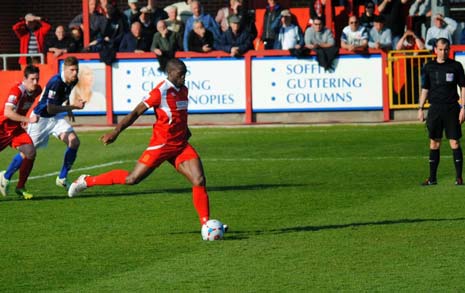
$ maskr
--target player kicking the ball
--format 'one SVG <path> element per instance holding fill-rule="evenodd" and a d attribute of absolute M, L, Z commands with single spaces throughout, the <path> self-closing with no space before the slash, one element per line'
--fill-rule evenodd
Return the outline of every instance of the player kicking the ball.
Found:
<path fill-rule="evenodd" d="M 114 170 L 96 176 L 82 175 L 72 183 L 68 191 L 69 198 L 88 188 L 95 186 L 121 184 L 130 185 L 137 184 L 148 176 L 166 160 L 173 165 L 179 173 L 183 174 L 192 184 L 193 203 L 202 225 L 209 220 L 209 200 L 206 188 L 206 181 L 200 157 L 195 150 L 188 142 L 190 135 L 188 127 L 188 89 L 184 86 L 187 69 L 184 63 L 177 59 L 170 59 L 166 66 L 167 78 L 156 86 L 145 100 L 140 103 L 126 116 L 120 121 L 113 131 L 102 136 L 101 141 L 106 145 L 114 142 L 122 131 L 134 123 L 144 112 L 153 107 L 157 119 L 153 126 L 152 136 L 149 145 L 140 157 L 131 173 L 125 170 Z"/>

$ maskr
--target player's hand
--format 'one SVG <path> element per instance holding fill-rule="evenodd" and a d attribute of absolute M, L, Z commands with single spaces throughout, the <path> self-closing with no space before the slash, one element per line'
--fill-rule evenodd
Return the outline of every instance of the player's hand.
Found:
<path fill-rule="evenodd" d="M 105 145 L 107 145 L 113 143 L 117 138 L 118 134 L 114 131 L 107 133 L 100 137 L 100 141 Z"/>
<path fill-rule="evenodd" d="M 424 122 L 425 120 L 424 116 L 424 112 L 423 109 L 419 108 L 421 109 L 418 109 L 418 112 L 417 117 L 420 122 Z"/>
<path fill-rule="evenodd" d="M 465 108 L 462 107 L 459 113 L 459 123 L 462 124 L 465 120 Z"/>
<path fill-rule="evenodd" d="M 29 123 L 37 123 L 39 119 L 39 116 L 35 115 L 31 115 L 29 118 L 28 124 Z"/>

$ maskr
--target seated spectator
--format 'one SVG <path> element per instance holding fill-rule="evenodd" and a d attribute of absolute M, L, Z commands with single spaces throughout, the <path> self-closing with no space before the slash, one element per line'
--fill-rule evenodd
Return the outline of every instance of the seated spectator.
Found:
<path fill-rule="evenodd" d="M 177 6 L 169 6 L 164 9 L 167 13 L 168 17 L 165 21 L 167 28 L 172 31 L 176 32 L 183 36 L 185 27 L 184 23 L 180 20 L 178 18 Z"/>
<path fill-rule="evenodd" d="M 136 21 L 131 24 L 130 32 L 126 33 L 123 38 L 120 45 L 119 50 L 121 52 L 129 52 L 140 53 L 144 52 L 149 51 L 150 45 L 144 37 L 142 33 L 142 26 L 140 22 Z"/>
<path fill-rule="evenodd" d="M 94 41 L 94 40 L 103 38 L 105 32 L 107 19 L 96 11 L 97 0 L 89 0 L 89 19 L 90 41 Z M 72 19 L 69 25 L 70 30 L 74 27 L 80 27 L 84 31 L 82 13 Z"/>
<path fill-rule="evenodd" d="M 83 36 L 83 35 L 82 31 L 80 27 L 72 27 L 71 30 L 70 34 L 71 38 L 70 42 L 69 47 L 67 50 L 68 53 L 79 53 L 84 51 Z"/>
<path fill-rule="evenodd" d="M 150 12 L 151 10 L 150 18 L 151 16 L 151 20 L 155 26 L 155 28 L 159 20 L 163 20 L 168 18 L 167 12 L 163 9 L 158 7 L 157 2 L 156 0 L 148 0 L 148 3 L 146 7 L 147 7 Z"/>
<path fill-rule="evenodd" d="M 216 49 L 224 51 L 230 54 L 231 57 L 237 57 L 241 56 L 245 53 L 253 48 L 253 37 L 248 30 L 241 28 L 241 21 L 239 17 L 235 15 L 231 15 L 229 18 L 229 27 L 223 34 L 221 38 L 217 42 L 215 46 Z"/>
<path fill-rule="evenodd" d="M 365 5 L 365 7 L 364 11 L 359 20 L 360 21 L 360 25 L 364 27 L 369 32 L 373 27 L 374 23 L 374 19 L 376 15 L 374 13 L 375 4 L 371 1 L 367 1 Z"/>
<path fill-rule="evenodd" d="M 182 38 L 180 34 L 176 32 L 172 31 L 168 29 L 164 20 L 159 20 L 157 24 L 157 33 L 155 33 L 151 46 L 151 51 L 155 53 L 157 57 L 159 64 L 159 71 L 165 72 L 167 61 L 175 56 L 176 51 L 182 50 Z"/>
<path fill-rule="evenodd" d="M 392 46 L 391 32 L 389 28 L 385 28 L 384 25 L 385 20 L 383 16 L 376 16 L 374 20 L 374 27 L 370 30 L 369 35 L 369 48 L 376 49 L 387 50 L 391 50 Z"/>
<path fill-rule="evenodd" d="M 51 52 L 56 57 L 60 56 L 65 53 L 67 53 L 69 47 L 71 42 L 71 40 L 66 34 L 65 29 L 63 25 L 58 25 L 55 30 L 55 32 L 51 39 L 47 42 L 47 52 Z"/>
<path fill-rule="evenodd" d="M 127 27 L 130 27 L 131 23 L 139 18 L 139 15 L 140 5 L 138 0 L 128 0 L 128 6 L 129 8 L 123 11 L 123 13 L 126 19 L 127 25 Z"/>
<path fill-rule="evenodd" d="M 457 22 L 449 17 L 445 17 L 441 14 L 436 14 L 434 17 L 434 25 L 429 28 L 426 35 L 425 45 L 428 50 L 432 50 L 436 39 L 441 38 L 445 38 L 449 40 L 450 44 L 454 43 L 453 42 L 453 35 L 457 27 Z"/>
<path fill-rule="evenodd" d="M 187 19 L 183 40 L 183 46 L 185 51 L 192 51 L 188 44 L 188 37 L 194 26 L 193 26 L 195 21 L 200 20 L 202 23 L 204 28 L 212 33 L 214 39 L 219 39 L 220 35 L 220 30 L 218 25 L 216 21 L 208 14 L 203 13 L 201 3 L 197 0 L 193 0 L 191 3 L 191 10 L 193 14 L 190 18 Z"/>
<path fill-rule="evenodd" d="M 186 1 L 182 1 L 171 4 L 170 6 L 173 6 L 177 8 L 178 15 L 177 18 L 185 24 L 186 24 L 187 21 L 193 14 L 191 10 L 191 4 L 192 0 L 184 0 Z M 165 10 L 166 12 L 166 7 Z"/>
<path fill-rule="evenodd" d="M 304 39 L 306 48 L 315 51 L 317 55 L 317 60 L 320 66 L 328 70 L 332 69 L 332 65 L 333 61 L 338 55 L 339 50 L 335 45 L 335 41 L 331 30 L 323 26 L 323 22 L 321 18 L 317 17 L 313 20 L 313 25 L 307 28 L 305 32 Z"/>
<path fill-rule="evenodd" d="M 51 28 L 51 26 L 47 21 L 43 20 L 40 16 L 36 16 L 32 13 L 28 13 L 23 19 L 13 25 L 12 29 L 18 38 L 20 42 L 20 46 L 19 51 L 22 54 L 26 54 L 45 53 L 45 38 L 47 34 Z M 40 63 L 40 58 L 36 57 L 27 57 L 23 56 L 19 58 L 19 64 L 24 67 L 28 64 L 36 64 Z"/>
<path fill-rule="evenodd" d="M 151 16 L 152 12 L 151 8 L 145 7 L 140 8 L 140 13 L 138 21 L 141 23 L 142 35 L 144 36 L 144 40 L 150 45 L 152 41 L 153 37 L 156 32 L 157 31 L 156 26 L 152 21 L 153 17 Z"/>
<path fill-rule="evenodd" d="M 421 50 L 425 49 L 425 45 L 422 39 L 418 36 L 412 31 L 411 30 L 407 30 L 398 42 L 396 46 L 396 50 Z"/>
<path fill-rule="evenodd" d="M 229 28 L 229 22 L 228 20 L 231 15 L 238 15 L 239 13 L 238 7 L 242 5 L 242 0 L 229 0 L 229 6 L 225 7 L 219 9 L 215 18 L 215 20 L 219 25 L 222 32 L 226 32 Z"/>
<path fill-rule="evenodd" d="M 274 49 L 288 50 L 291 49 L 301 49 L 304 45 L 304 39 L 303 34 L 299 26 L 292 23 L 292 16 L 289 10 L 286 9 L 281 11 L 280 16 L 281 14 L 281 24 L 279 30 L 279 32 L 274 44 Z"/>
<path fill-rule="evenodd" d="M 428 16 L 431 9 L 431 0 L 414 0 L 409 9 L 409 16 L 412 22 L 412 29 L 414 33 L 418 36 L 422 36 L 422 27 L 424 24 L 427 29 L 430 25 L 429 16 Z"/>
<path fill-rule="evenodd" d="M 263 24 L 262 33 L 260 39 L 264 45 L 264 49 L 273 49 L 275 40 L 277 37 L 277 31 L 279 28 L 282 8 L 280 4 L 275 0 L 267 0 L 268 4 L 266 8 L 263 20 Z"/>
<path fill-rule="evenodd" d="M 104 39 L 109 45 L 112 49 L 117 50 L 119 49 L 119 46 L 124 35 L 129 31 L 129 27 L 125 18 L 123 14 L 120 12 L 118 8 L 111 4 L 107 4 L 106 13 L 107 11 L 107 23 L 104 35 Z"/>
<path fill-rule="evenodd" d="M 209 52 L 213 50 L 214 42 L 214 37 L 212 32 L 205 28 L 201 20 L 195 20 L 193 24 L 193 29 L 189 32 L 188 37 L 188 45 L 189 51 L 199 52 L 204 53 Z"/>
<path fill-rule="evenodd" d="M 368 34 L 365 28 L 359 25 L 358 20 L 356 16 L 349 16 L 349 25 L 345 27 L 342 32 L 341 39 L 341 48 L 345 49 L 351 52 L 364 52 L 368 47 Z"/>

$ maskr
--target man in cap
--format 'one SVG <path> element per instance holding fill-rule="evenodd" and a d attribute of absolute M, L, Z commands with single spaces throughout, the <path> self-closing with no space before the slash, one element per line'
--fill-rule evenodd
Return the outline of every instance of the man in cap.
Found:
<path fill-rule="evenodd" d="M 229 22 L 229 28 L 222 34 L 221 38 L 217 41 L 216 49 L 224 51 L 228 53 L 233 57 L 237 57 L 242 55 L 253 48 L 253 37 L 251 33 L 247 30 L 241 27 L 241 22 L 240 18 L 236 15 L 231 15 L 228 20 Z"/>

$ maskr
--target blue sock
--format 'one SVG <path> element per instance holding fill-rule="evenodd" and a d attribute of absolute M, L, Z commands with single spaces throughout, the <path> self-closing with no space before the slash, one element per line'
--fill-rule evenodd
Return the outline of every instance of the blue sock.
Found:
<path fill-rule="evenodd" d="M 67 178 L 68 173 L 72 166 L 77 156 L 77 149 L 72 149 L 68 147 L 65 152 L 63 165 L 59 175 L 59 178 Z"/>
<path fill-rule="evenodd" d="M 12 161 L 8 167 L 4 176 L 7 180 L 10 180 L 14 174 L 20 167 L 22 163 L 23 159 L 23 158 L 20 153 L 19 153 L 15 155 Z"/>

